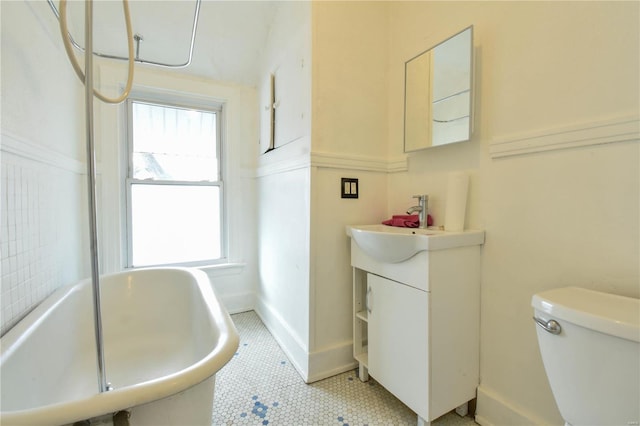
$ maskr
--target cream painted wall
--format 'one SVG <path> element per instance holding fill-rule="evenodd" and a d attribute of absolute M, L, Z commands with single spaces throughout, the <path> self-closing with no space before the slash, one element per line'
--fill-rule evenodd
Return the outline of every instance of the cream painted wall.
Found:
<path fill-rule="evenodd" d="M 507 408 L 537 423 L 562 424 L 548 386 L 539 354 L 534 326 L 531 321 L 530 296 L 546 289 L 572 285 L 635 297 L 639 297 L 638 251 L 638 196 L 640 192 L 638 170 L 638 141 L 598 147 L 516 158 L 496 164 L 487 173 L 486 219 L 487 241 L 484 251 L 481 332 L 481 365 L 482 387 L 489 394 L 494 393 L 504 400 Z M 492 411 L 479 403 L 479 413 L 488 420 L 498 417 L 500 410 Z"/>
<path fill-rule="evenodd" d="M 386 217 L 386 170 L 375 170 L 371 163 L 378 161 L 387 162 L 387 86 L 388 4 L 381 2 L 313 2 L 313 27 L 312 170 L 311 241 L 312 252 L 311 303 L 312 332 L 311 336 L 312 368 L 320 378 L 353 367 L 352 344 L 352 271 L 350 266 L 349 241 L 344 231 L 347 224 L 378 222 Z M 359 199 L 341 199 L 340 190 L 342 177 L 359 178 Z M 344 160 L 340 165 L 336 159 L 322 157 L 328 154 Z"/>
<path fill-rule="evenodd" d="M 386 200 L 387 196 L 386 173 L 319 167 L 314 167 L 312 174 L 313 197 L 312 202 L 312 260 L 312 267 L 313 335 L 312 348 L 314 352 L 330 351 L 346 344 L 348 357 L 340 362 L 336 361 L 332 368 L 337 368 L 352 362 L 352 269 L 350 265 L 350 241 L 346 234 L 346 225 L 355 224 L 376 223 L 386 216 Z M 358 178 L 359 182 L 359 199 L 340 199 L 340 177 Z"/>
<path fill-rule="evenodd" d="M 402 149 L 403 62 L 409 57 L 469 25 L 474 24 L 476 58 L 476 131 L 470 143 L 435 148 L 409 156 L 409 172 L 389 176 L 389 209 L 396 212 L 404 209 L 411 194 L 423 191 L 431 195 L 431 210 L 438 224 L 444 215 L 447 173 L 465 169 L 472 175 L 466 226 L 485 229 L 481 302 L 481 380 L 476 420 L 482 424 L 562 424 L 540 358 L 530 304 L 532 295 L 545 289 L 573 285 L 636 297 L 640 297 L 639 253 L 639 156 L 638 140 L 501 158 L 490 157 L 491 143 L 518 135 L 534 134 L 557 128 L 639 114 L 639 4 L 635 2 L 397 2 L 392 9 L 389 55 L 389 156 L 396 156 Z"/>
<path fill-rule="evenodd" d="M 313 133 L 312 146 L 314 152 L 335 152 L 345 155 L 352 154 L 377 158 L 386 157 L 387 131 L 387 76 L 386 53 L 389 40 L 387 36 L 388 20 L 388 3 L 371 1 L 356 2 L 332 1 L 313 1 Z"/>

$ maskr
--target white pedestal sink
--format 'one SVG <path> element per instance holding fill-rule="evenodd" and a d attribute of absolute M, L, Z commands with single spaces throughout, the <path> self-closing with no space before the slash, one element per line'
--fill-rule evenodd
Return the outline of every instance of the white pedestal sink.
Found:
<path fill-rule="evenodd" d="M 347 226 L 347 235 L 351 237 L 366 254 L 377 261 L 389 263 L 396 263 L 404 261 L 412 257 L 420 251 L 431 250 L 439 250 L 471 245 L 478 245 L 484 243 L 484 231 L 472 231 L 450 232 L 433 229 L 405 228 L 395 227 L 379 224 L 373 225 L 361 225 Z"/>

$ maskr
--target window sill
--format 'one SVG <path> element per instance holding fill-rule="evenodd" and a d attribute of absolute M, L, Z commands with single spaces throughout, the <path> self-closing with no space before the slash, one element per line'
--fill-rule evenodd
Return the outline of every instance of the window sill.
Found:
<path fill-rule="evenodd" d="M 245 263 L 225 263 L 223 264 L 205 265 L 194 267 L 201 270 L 206 273 L 210 276 L 220 276 L 237 275 L 243 272 L 246 265 Z"/>

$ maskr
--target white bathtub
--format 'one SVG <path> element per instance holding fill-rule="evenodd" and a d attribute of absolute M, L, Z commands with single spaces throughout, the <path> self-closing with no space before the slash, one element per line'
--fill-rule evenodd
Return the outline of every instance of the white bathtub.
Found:
<path fill-rule="evenodd" d="M 100 424 L 104 419 L 94 419 L 121 410 L 131 410 L 130 424 L 211 425 L 213 402 L 214 374 L 232 358 L 238 346 L 238 336 L 230 317 L 215 296 L 205 272 L 180 268 L 150 268 L 105 276 L 101 280 L 101 299 L 106 377 L 115 389 L 104 393 L 98 392 L 91 282 L 87 281 L 59 289 L 0 339 L 0 424 L 4 426 L 28 424 L 35 425 L 61 425 L 88 419 Z"/>

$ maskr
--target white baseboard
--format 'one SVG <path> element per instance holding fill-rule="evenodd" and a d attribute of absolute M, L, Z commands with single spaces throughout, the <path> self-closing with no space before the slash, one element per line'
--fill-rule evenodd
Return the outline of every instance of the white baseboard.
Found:
<path fill-rule="evenodd" d="M 255 294 L 252 292 L 243 292 L 245 293 L 240 293 L 228 295 L 220 295 L 221 300 L 223 305 L 227 310 L 229 314 L 234 314 L 254 310 L 255 302 Z"/>
<path fill-rule="evenodd" d="M 304 381 L 310 383 L 354 369 L 357 365 L 353 357 L 352 341 L 345 342 L 309 354 L 307 347 L 293 331 L 283 318 L 271 307 L 260 298 L 256 296 L 255 311 L 285 353 Z"/>
<path fill-rule="evenodd" d="M 255 311 L 281 348 L 285 353 L 294 367 L 298 372 L 306 383 L 308 383 L 309 358 L 307 349 L 298 337 L 284 320 L 271 306 L 266 303 L 258 296 L 255 297 Z"/>
<path fill-rule="evenodd" d="M 353 344 L 351 340 L 322 350 L 311 353 L 309 359 L 309 372 L 308 383 L 314 382 L 320 380 L 354 369 L 358 365 L 353 356 Z"/>
<path fill-rule="evenodd" d="M 550 424 L 548 422 L 512 403 L 508 399 L 485 386 L 480 385 L 477 390 L 477 405 L 475 419 L 476 423 L 485 426 L 516 425 L 520 426 Z"/>

